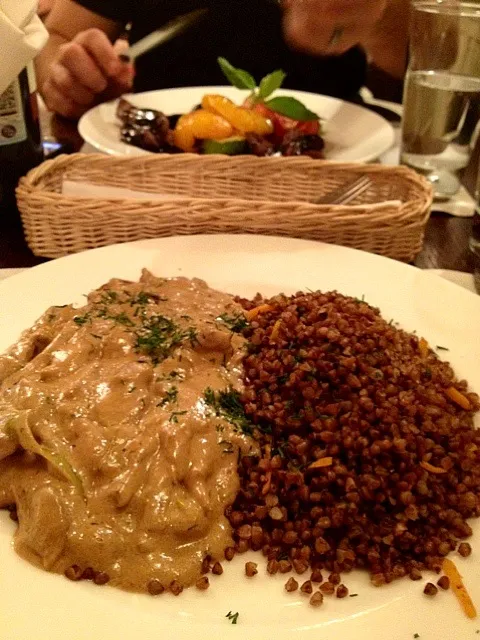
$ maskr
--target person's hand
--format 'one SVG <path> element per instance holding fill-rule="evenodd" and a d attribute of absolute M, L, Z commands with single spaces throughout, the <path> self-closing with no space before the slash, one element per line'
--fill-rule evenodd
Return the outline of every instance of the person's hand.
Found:
<path fill-rule="evenodd" d="M 42 20 L 47 16 L 50 11 L 52 7 L 53 3 L 54 0 L 39 0 L 38 2 L 37 9 L 37 13 Z"/>
<path fill-rule="evenodd" d="M 57 54 L 50 66 L 48 76 L 41 89 L 47 108 L 67 118 L 78 118 L 94 104 L 98 101 L 102 93 L 110 100 L 131 89 L 133 80 L 133 66 L 119 59 L 118 53 L 106 35 L 100 29 L 89 29 L 78 34 L 72 41 L 60 46 Z"/>
<path fill-rule="evenodd" d="M 284 28 L 287 41 L 296 48 L 315 54 L 334 55 L 343 53 L 357 44 L 366 42 L 375 30 L 384 13 L 388 0 L 284 0 Z"/>

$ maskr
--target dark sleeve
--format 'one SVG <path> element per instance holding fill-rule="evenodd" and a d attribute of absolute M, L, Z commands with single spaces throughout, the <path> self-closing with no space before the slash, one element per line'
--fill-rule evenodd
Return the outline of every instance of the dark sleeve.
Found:
<path fill-rule="evenodd" d="M 78 4 L 101 16 L 126 25 L 132 19 L 132 5 L 135 4 L 132 0 L 73 0 Z"/>

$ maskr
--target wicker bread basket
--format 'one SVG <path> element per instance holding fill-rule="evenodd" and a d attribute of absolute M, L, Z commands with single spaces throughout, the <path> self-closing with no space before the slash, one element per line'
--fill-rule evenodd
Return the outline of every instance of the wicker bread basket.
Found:
<path fill-rule="evenodd" d="M 432 192 L 426 181 L 407 168 L 372 165 L 334 163 L 306 158 L 272 158 L 181 155 L 143 156 L 136 158 L 114 158 L 102 155 L 73 154 L 45 162 L 22 179 L 16 192 L 27 241 L 37 256 L 56 257 L 104 245 L 141 239 L 184 234 L 217 233 L 257 233 L 314 239 L 361 249 L 404 261 L 411 261 L 421 248 L 432 201 Z M 62 194 L 63 180 L 87 182 L 96 185 L 127 188 L 154 194 L 176 194 L 180 199 L 168 200 L 84 197 L 68 197 Z M 311 200 L 318 199 L 362 175 L 366 175 L 372 180 L 369 189 L 349 205 L 314 205 Z"/>

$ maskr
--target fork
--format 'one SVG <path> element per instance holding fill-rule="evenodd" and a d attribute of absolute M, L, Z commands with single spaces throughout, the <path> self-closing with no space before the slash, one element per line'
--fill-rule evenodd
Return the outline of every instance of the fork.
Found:
<path fill-rule="evenodd" d="M 313 204 L 330 204 L 334 205 L 347 204 L 365 192 L 373 184 L 369 177 L 365 176 L 361 176 L 352 182 L 345 184 L 330 192 L 320 198 L 313 200 Z"/>

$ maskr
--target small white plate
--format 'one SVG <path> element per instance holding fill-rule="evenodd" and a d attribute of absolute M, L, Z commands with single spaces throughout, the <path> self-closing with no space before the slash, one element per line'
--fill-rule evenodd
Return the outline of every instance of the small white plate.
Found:
<path fill-rule="evenodd" d="M 367 162 L 375 159 L 391 147 L 394 141 L 394 131 L 390 123 L 377 114 L 357 105 L 331 97 L 299 91 L 281 90 L 281 94 L 297 98 L 324 121 L 325 154 L 328 160 L 351 162 Z M 83 139 L 101 152 L 119 156 L 136 156 L 151 153 L 121 142 L 119 123 L 115 115 L 117 101 L 98 105 L 87 112 L 81 119 L 78 126 Z M 200 103 L 203 96 L 208 93 L 218 93 L 230 98 L 238 104 L 242 103 L 248 93 L 229 86 L 208 87 L 203 86 L 160 90 L 124 96 L 130 101 L 140 107 L 156 109 L 170 115 L 185 113 Z"/>
<path fill-rule="evenodd" d="M 343 577 L 354 598 L 327 598 L 320 610 L 309 606 L 304 595 L 284 591 L 285 575 L 267 577 L 261 553 L 238 556 L 230 563 L 224 563 L 224 575 L 211 577 L 212 586 L 206 593 L 190 588 L 177 598 L 168 594 L 158 598 L 85 583 L 75 583 L 33 567 L 14 553 L 11 542 L 15 527 L 4 511 L 0 516 L 0 556 L 1 640 L 141 640 L 212 640 L 392 640 L 476 640 L 480 621 L 467 619 L 451 591 L 441 592 L 433 599 L 422 594 L 424 582 L 438 578 L 426 571 L 422 582 L 402 579 L 380 589 L 371 586 L 365 573 L 357 570 Z M 243 296 L 253 296 L 258 290 L 267 296 L 310 289 L 335 290 L 360 298 L 380 308 L 384 317 L 398 321 L 402 327 L 426 338 L 430 344 L 449 348 L 439 355 L 451 362 L 458 376 L 467 379 L 474 391 L 480 391 L 480 340 L 480 297 L 452 283 L 405 264 L 363 252 L 327 244 L 277 237 L 216 235 L 172 237 L 111 246 L 63 258 L 33 268 L 0 283 L 0 353 L 51 304 L 84 303 L 83 295 L 113 277 L 137 279 L 143 266 L 160 276 L 203 277 L 213 287 Z M 480 519 L 472 521 L 474 551 L 469 559 L 452 554 L 475 604 L 480 605 Z M 259 575 L 252 579 L 245 578 L 245 560 L 259 561 Z M 238 626 L 231 625 L 225 615 L 230 611 L 239 613 Z"/>

